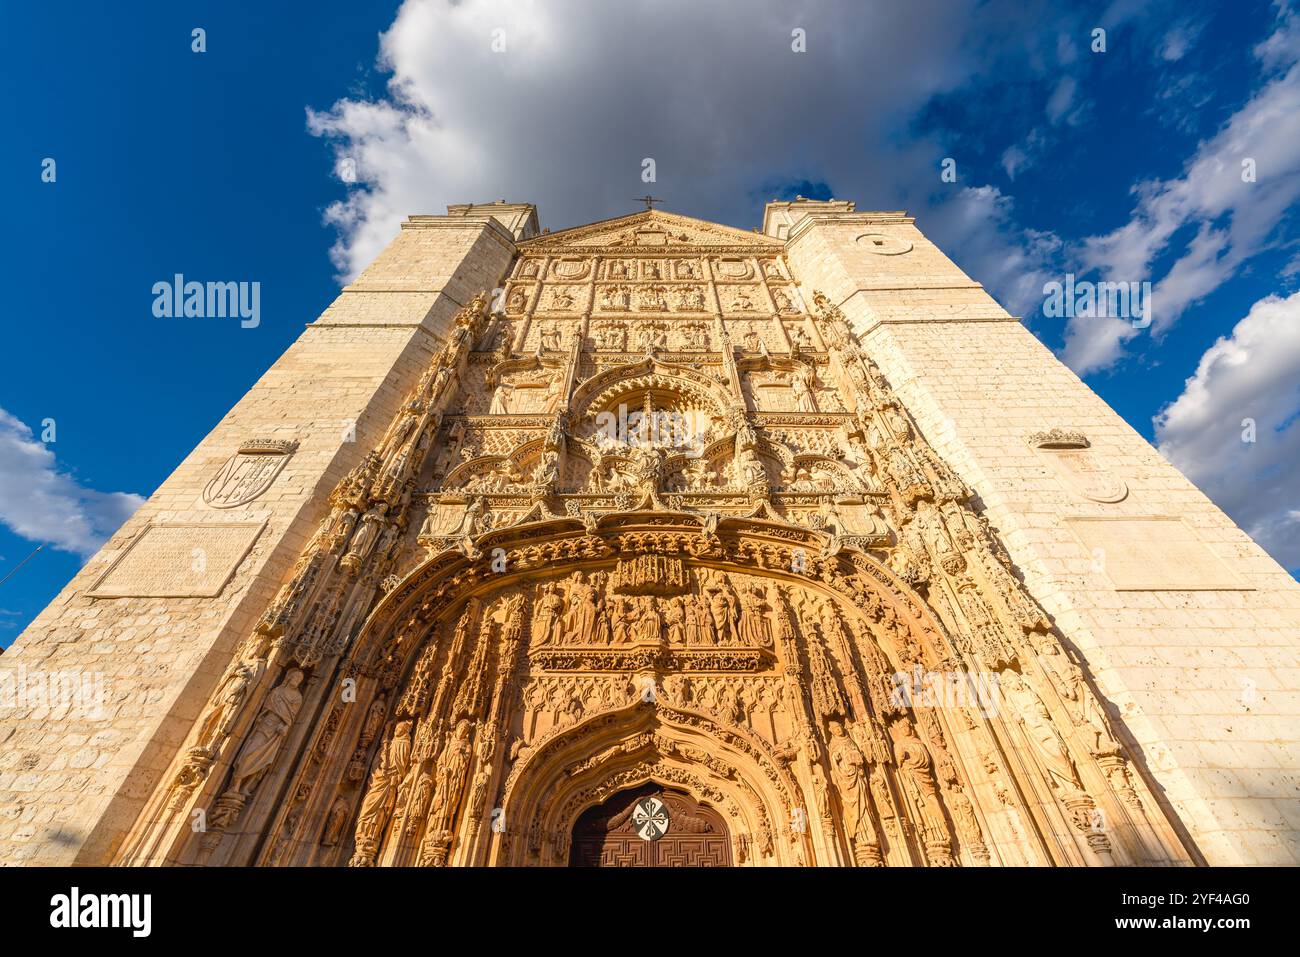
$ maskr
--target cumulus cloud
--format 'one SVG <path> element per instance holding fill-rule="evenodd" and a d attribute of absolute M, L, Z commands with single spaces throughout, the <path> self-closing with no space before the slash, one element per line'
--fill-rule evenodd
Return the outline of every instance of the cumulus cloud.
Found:
<path fill-rule="evenodd" d="M 337 162 L 356 176 L 347 196 L 326 211 L 339 236 L 333 255 L 342 278 L 351 278 L 385 245 L 407 213 L 441 212 L 450 203 L 503 199 L 539 202 L 542 224 L 557 229 L 635 210 L 632 198 L 650 191 L 666 200 L 665 208 L 742 227 L 758 224 L 773 181 L 823 181 L 864 209 L 940 205 L 959 190 L 935 196 L 943 148 L 907 129 L 912 119 L 935 95 L 965 84 L 984 50 L 969 50 L 978 11 L 935 0 L 864 5 L 851 0 L 761 5 L 744 0 L 701 4 L 693 0 L 563 0 L 533 4 L 487 0 L 407 0 L 380 42 L 380 66 L 392 75 L 384 99 L 345 99 L 308 113 L 308 128 L 331 143 Z M 642 160 L 655 159 L 657 182 L 642 182 Z M 805 30 L 807 53 L 792 52 L 794 29 Z"/>
<path fill-rule="evenodd" d="M 1217 134 L 1200 144 L 1179 178 L 1143 182 L 1134 187 L 1136 205 L 1130 222 L 1112 232 L 1088 238 L 1077 245 L 1077 256 L 1084 270 L 1094 271 L 1107 281 L 1154 281 L 1151 335 L 1165 335 L 1187 309 L 1216 290 L 1253 257 L 1268 248 L 1283 214 L 1300 200 L 1300 103 L 1300 45 L 1291 40 L 1296 30 L 1296 16 L 1285 10 L 1274 34 L 1255 51 L 1264 70 L 1281 69 L 1290 57 L 1284 71 L 1268 80 L 1225 124 Z M 1124 355 L 1124 344 L 1139 333 L 1127 323 L 1078 317 L 1068 323 L 1063 359 L 1082 375 L 1109 366 Z M 1163 256 L 1173 256 L 1173 265 L 1156 281 L 1152 265 Z M 1248 163 L 1255 179 L 1242 176 Z"/>
<path fill-rule="evenodd" d="M 1295 478 L 1300 465 L 1300 292 L 1285 298 L 1270 296 L 1254 304 L 1247 315 L 1205 352 L 1181 394 L 1155 417 L 1155 438 L 1161 453 L 1188 476 L 1261 545 L 1289 569 L 1300 569 L 1300 485 Z"/>
<path fill-rule="evenodd" d="M 73 476 L 59 470 L 55 455 L 50 448 L 36 439 L 31 428 L 5 410 L 0 408 L 0 522 L 24 538 L 88 557 L 145 501 L 141 496 L 122 492 L 106 493 L 83 487 Z"/>
<path fill-rule="evenodd" d="M 349 195 L 325 211 L 338 233 L 333 255 L 342 280 L 351 279 L 385 246 L 406 214 L 442 211 L 450 203 L 504 199 L 538 202 L 543 225 L 558 229 L 635 210 L 633 199 L 649 190 L 666 200 L 664 208 L 745 228 L 760 222 L 763 205 L 783 183 L 822 182 L 863 209 L 910 209 L 925 232 L 1013 312 L 1030 315 L 1040 303 L 1045 263 L 1060 247 L 1054 235 L 1020 230 L 1011 198 L 992 187 L 968 186 L 962 162 L 959 184 L 941 184 L 939 162 L 950 150 L 910 125 L 926 104 L 965 85 L 990 62 L 1029 70 L 1046 84 L 1055 32 L 1043 33 L 1047 51 L 1030 50 L 1039 33 L 1025 30 L 1019 3 L 962 6 L 935 0 L 902 5 L 830 0 L 801 4 L 755 4 L 748 0 L 700 4 L 692 0 L 629 0 L 614 10 L 607 0 L 566 0 L 537 4 L 484 0 L 406 0 L 380 42 L 380 67 L 392 75 L 384 99 L 347 99 L 308 113 L 308 130 L 330 142 Z M 1012 177 L 1042 149 L 1042 134 L 1032 131 L 1024 141 L 1024 159 L 1009 151 L 1004 163 Z M 657 181 L 642 182 L 642 160 L 655 159 Z M 792 52 L 794 29 L 804 30 L 807 53 Z"/>
<path fill-rule="evenodd" d="M 1042 283 L 1065 269 L 1111 282 L 1153 280 L 1153 262 L 1174 259 L 1154 289 L 1154 325 L 1144 332 L 1115 319 L 1071 319 L 1061 357 L 1083 375 L 1115 364 L 1134 335 L 1163 335 L 1188 306 L 1206 297 L 1268 244 L 1271 226 L 1300 196 L 1300 73 L 1293 15 L 1281 7 L 1278 26 L 1255 53 L 1265 81 L 1258 93 L 1188 160 L 1182 177 L 1137 184 L 1131 222 L 1111 232 L 1064 244 L 1055 234 L 1019 229 L 1011 195 L 969 179 L 958 149 L 959 183 L 940 184 L 938 163 L 954 149 L 915 124 L 927 106 L 958 91 L 971 103 L 979 87 L 1014 75 L 1040 85 L 1047 123 L 1002 149 L 1001 166 L 1013 180 L 1036 162 L 1046 143 L 1086 117 L 1083 85 L 1067 71 L 1088 32 L 1079 18 L 995 1 L 964 6 L 934 0 L 865 6 L 852 0 L 758 5 L 746 0 L 628 0 L 615 8 L 606 1 L 407 0 L 380 41 L 379 66 L 391 75 L 386 95 L 376 100 L 349 98 L 308 112 L 308 129 L 329 142 L 340 170 L 347 166 L 348 194 L 325 212 L 339 234 L 333 253 L 341 279 L 351 279 L 381 250 L 410 212 L 441 212 L 450 203 L 503 199 L 539 202 L 542 222 L 554 230 L 635 210 L 632 198 L 649 190 L 666 200 L 665 208 L 742 227 L 756 225 L 776 183 L 823 182 L 864 209 L 906 207 L 934 240 L 1013 312 L 1032 315 L 1042 300 Z M 1159 18 L 1147 3 L 1113 2 L 1099 22 L 1111 30 L 1139 17 Z M 1163 34 L 1165 53 L 1180 51 L 1196 32 L 1186 24 Z M 1255 159 L 1258 182 L 1241 182 L 1241 158 Z M 655 159 L 656 182 L 640 179 L 645 158 Z M 795 29 L 804 31 L 807 53 L 791 51 Z"/>
<path fill-rule="evenodd" d="M 1042 300 L 1044 283 L 1057 277 L 1059 269 L 1054 265 L 1062 249 L 1062 241 L 1053 233 L 1022 229 L 1016 222 L 1013 199 L 992 186 L 965 187 L 953 198 L 931 211 L 922 225 L 943 249 L 961 251 L 955 257 L 961 267 L 989 288 L 995 290 L 1002 305 L 1015 315 L 1029 315 L 1037 309 Z"/>

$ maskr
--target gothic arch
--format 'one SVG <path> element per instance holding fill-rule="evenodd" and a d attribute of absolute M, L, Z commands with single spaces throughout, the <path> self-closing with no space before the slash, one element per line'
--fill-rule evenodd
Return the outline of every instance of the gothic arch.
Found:
<path fill-rule="evenodd" d="M 639 676 L 651 678 L 661 690 L 652 707 L 642 705 L 633 686 L 632 703 L 585 714 L 573 729 L 557 727 L 512 751 L 497 783 L 482 782 L 511 826 L 506 837 L 487 838 L 481 815 L 488 795 L 481 793 L 468 832 L 445 839 L 437 861 L 519 863 L 531 860 L 509 836 L 526 827 L 537 862 L 546 863 L 538 842 L 568 833 L 576 816 L 599 795 L 649 780 L 686 787 L 697 798 L 726 804 L 734 833 L 758 843 L 735 854 L 751 853 L 755 863 L 836 862 L 851 853 L 836 830 L 824 773 L 803 768 L 799 782 L 791 776 L 802 738 L 815 733 L 795 693 L 788 701 L 798 710 L 769 741 L 689 704 L 672 683 L 675 668 L 740 669 L 737 675 L 771 672 L 774 682 L 791 668 L 813 670 L 795 682 L 837 683 L 860 671 L 855 643 L 872 628 L 855 608 L 863 601 L 884 615 L 883 623 L 910 636 L 903 645 L 932 666 L 943 657 L 932 649 L 942 632 L 923 604 L 875 560 L 859 553 L 848 566 L 841 557 L 816 557 L 825 537 L 770 518 L 727 518 L 714 523 L 688 513 L 652 511 L 607 514 L 595 520 L 551 519 L 486 533 L 476 539 L 477 560 L 461 552 L 436 554 L 390 592 L 364 626 L 355 650 L 361 674 L 378 676 L 388 709 L 387 735 L 415 712 L 403 709 L 442 647 L 476 634 L 479 650 L 502 638 L 528 646 L 523 619 L 537 620 L 537 605 L 514 604 L 490 623 L 485 609 L 523 583 L 542 590 L 568 576 L 602 574 L 637 555 L 676 556 L 704 582 L 723 574 L 740 574 L 799 587 L 845 619 L 862 618 L 862 626 L 840 636 L 835 665 L 819 649 L 832 638 L 804 620 L 803 598 L 781 614 L 799 619 L 797 635 L 791 622 L 771 647 L 707 650 L 686 664 L 652 648 L 601 661 L 593 650 L 578 653 L 585 666 L 603 670 L 626 688 Z M 837 708 L 863 726 L 885 692 L 879 667 L 897 667 L 878 647 L 871 706 L 861 692 L 851 705 L 834 690 L 817 708 Z M 574 755 L 587 756 L 600 745 L 608 745 L 607 761 L 583 769 L 585 777 L 571 773 Z M 383 739 L 377 738 L 369 761 L 371 784 L 386 764 Z M 899 863 L 916 862 L 918 853 L 899 832 L 893 857 Z M 540 668 L 572 668 L 572 652 L 542 657 Z M 505 553 L 505 570 L 484 573 L 483 553 Z M 627 750 L 627 743 L 646 733 L 636 722 L 653 722 L 653 741 Z M 888 742 L 862 739 L 876 760 L 887 760 Z M 792 571 L 792 555 L 813 553 L 809 568 Z M 570 807 L 563 819 L 541 813 L 543 807 Z M 467 652 L 459 660 L 483 662 L 490 651 Z M 791 831 L 795 819 L 808 821 L 808 830 Z M 800 644 L 807 646 L 808 665 L 801 664 Z M 734 695 L 734 678 L 722 683 Z M 403 863 L 391 855 L 377 862 Z"/>
<path fill-rule="evenodd" d="M 647 357 L 636 362 L 616 365 L 593 376 L 577 386 L 570 402 L 572 420 L 578 421 L 602 411 L 616 409 L 621 398 L 633 394 L 643 394 L 648 391 L 674 403 L 694 402 L 719 419 L 725 419 L 734 404 L 725 387 L 714 378 L 687 366 Z M 673 407 L 665 404 L 661 408 Z"/>
<path fill-rule="evenodd" d="M 492 589 L 545 574 L 559 574 L 572 570 L 566 566 L 614 561 L 621 552 L 620 536 L 654 534 L 671 537 L 670 551 L 707 564 L 760 572 L 788 581 L 824 588 L 827 595 L 837 594 L 830 588 L 831 566 L 856 582 L 854 598 L 869 590 L 894 607 L 926 637 L 923 648 L 942 641 L 946 630 L 925 601 L 878 558 L 860 550 L 842 558 L 821 555 L 828 536 L 783 521 L 769 511 L 769 517 L 720 516 L 712 532 L 705 532 L 706 516 L 676 511 L 649 510 L 592 515 L 590 529 L 581 517 L 553 517 L 498 529 L 475 537 L 475 558 L 453 549 L 430 555 L 385 594 L 362 625 L 354 644 L 354 659 L 369 662 L 399 621 L 413 615 L 427 621 L 485 587 Z M 481 557 L 500 548 L 504 553 L 505 571 L 494 572 Z M 807 560 L 806 572 L 791 572 L 796 550 Z M 929 653 L 926 663 L 937 666 L 943 655 Z"/>
<path fill-rule="evenodd" d="M 723 727 L 712 716 L 687 708 L 678 709 L 657 696 L 653 701 L 639 697 L 626 706 L 583 719 L 572 726 L 558 729 L 522 754 L 504 784 L 502 802 L 507 827 L 490 852 L 490 862 L 500 864 L 563 864 L 569 855 L 565 841 L 581 813 L 621 791 L 652 781 L 681 789 L 724 813 L 739 850 L 736 858 L 758 864 L 790 864 L 811 852 L 811 845 L 800 834 L 782 834 L 782 827 L 801 803 L 799 785 L 760 739 L 738 727 Z"/>

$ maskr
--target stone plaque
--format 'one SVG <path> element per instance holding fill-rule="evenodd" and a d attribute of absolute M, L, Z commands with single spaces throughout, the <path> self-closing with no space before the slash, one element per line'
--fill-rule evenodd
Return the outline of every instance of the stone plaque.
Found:
<path fill-rule="evenodd" d="M 1117 591 L 1153 590 L 1250 590 L 1249 586 L 1202 542 L 1191 527 L 1177 517 L 1097 518 L 1074 517 L 1063 520 L 1092 556 L 1095 567 L 1107 576 Z"/>
<path fill-rule="evenodd" d="M 99 579 L 89 593 L 93 597 L 215 597 L 220 593 L 261 532 L 266 522 L 238 523 L 160 523 L 147 526 Z"/>

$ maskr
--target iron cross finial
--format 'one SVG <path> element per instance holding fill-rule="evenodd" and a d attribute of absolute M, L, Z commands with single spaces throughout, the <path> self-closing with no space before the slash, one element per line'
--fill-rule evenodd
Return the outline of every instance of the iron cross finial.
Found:
<path fill-rule="evenodd" d="M 636 201 L 645 202 L 647 211 L 652 210 L 654 203 L 661 203 L 664 201 L 648 194 L 645 196 L 637 199 Z"/>

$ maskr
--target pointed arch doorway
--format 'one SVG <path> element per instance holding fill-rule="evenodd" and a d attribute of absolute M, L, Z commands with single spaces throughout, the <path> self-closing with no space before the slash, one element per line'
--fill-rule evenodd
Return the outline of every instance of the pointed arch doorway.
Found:
<path fill-rule="evenodd" d="M 617 793 L 605 802 L 584 811 L 574 823 L 569 866 L 582 867 L 725 867 L 733 864 L 730 836 L 722 816 L 716 811 L 697 802 L 689 794 L 651 783 Z"/>

